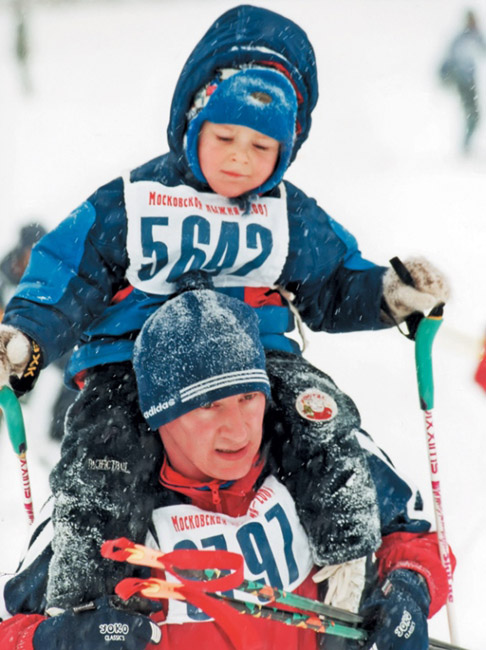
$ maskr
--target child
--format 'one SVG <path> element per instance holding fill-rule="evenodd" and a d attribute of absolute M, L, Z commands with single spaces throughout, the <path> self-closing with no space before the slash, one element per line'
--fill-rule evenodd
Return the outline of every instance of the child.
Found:
<path fill-rule="evenodd" d="M 215 291 L 188 291 L 164 304 L 146 321 L 135 344 L 134 363 L 140 406 L 154 437 L 159 434 L 165 449 L 146 544 L 165 553 L 178 549 L 229 550 L 243 556 L 245 579 L 258 581 L 315 599 L 344 592 L 355 599 L 365 618 L 369 636 L 361 650 L 426 650 L 428 646 L 427 621 L 445 602 L 447 595 L 447 575 L 441 564 L 436 534 L 429 533 L 429 522 L 411 518 L 406 504 L 413 492 L 369 439 L 354 429 L 358 414 L 329 379 L 328 392 L 341 407 L 334 416 L 339 428 L 366 441 L 366 453 L 376 486 L 381 528 L 376 565 L 361 563 L 354 567 L 355 583 L 343 584 L 333 579 L 337 567 L 327 567 L 316 574 L 323 548 L 332 554 L 346 540 L 335 536 L 336 531 L 330 524 L 312 539 L 306 534 L 310 517 L 329 522 L 339 518 L 349 523 L 350 512 L 361 499 L 360 465 L 348 469 L 345 484 L 339 465 L 310 468 L 310 473 L 324 473 L 335 488 L 329 500 L 314 485 L 293 498 L 286 486 L 288 456 L 301 455 L 299 437 L 291 437 L 284 454 L 281 446 L 287 437 L 277 422 L 264 416 L 271 389 L 256 317 L 249 306 Z M 26 650 L 82 650 L 159 648 L 165 650 L 189 648 L 227 650 L 233 647 L 223 632 L 227 611 L 214 621 L 189 601 L 162 600 L 161 611 L 149 612 L 150 601 L 115 601 L 110 586 L 105 586 L 104 597 L 84 608 L 44 613 L 46 575 L 52 543 L 56 541 L 47 512 L 18 574 L 3 589 L 9 619 L 0 625 L 0 644 L 3 650 L 22 648 Z M 238 615 L 236 624 L 241 647 L 256 649 L 304 650 L 357 648 L 348 641 L 324 635 L 256 617 Z M 321 451 L 332 449 L 334 421 L 328 420 L 322 427 Z M 358 534 L 367 533 L 364 521 Z"/>
<path fill-rule="evenodd" d="M 177 281 L 188 272 L 201 270 L 211 275 L 216 291 L 244 300 L 256 310 L 275 402 L 271 417 L 291 423 L 293 438 L 319 437 L 320 427 L 336 415 L 336 404 L 329 398 L 326 379 L 301 357 L 297 343 L 284 335 L 294 327 L 292 309 L 313 329 L 332 332 L 382 328 L 418 309 L 426 309 L 448 296 L 444 277 L 423 259 L 408 264 L 417 288 L 402 285 L 394 272 L 362 259 L 354 238 L 299 189 L 281 178 L 308 135 L 317 98 L 317 75 L 313 49 L 302 29 L 281 15 L 246 4 L 224 13 L 210 28 L 190 56 L 178 80 L 173 99 L 168 134 L 170 152 L 101 187 L 38 245 L 18 291 L 8 306 L 0 335 L 3 384 L 10 377 L 16 388 L 26 388 L 44 366 L 75 345 L 67 373 L 68 381 L 83 388 L 69 414 L 60 459 L 50 478 L 56 502 L 53 521 L 58 534 L 51 565 L 47 600 L 49 605 L 75 605 L 83 596 L 95 597 L 107 579 L 99 565 L 97 549 L 103 540 L 123 533 L 137 541 L 143 540 L 151 514 L 155 459 L 158 453 L 139 413 L 136 395 L 128 380 L 134 339 L 147 318 L 178 290 Z M 295 497 L 310 468 L 296 456 L 289 489 Z M 373 545 L 373 536 L 356 542 L 352 551 L 343 552 L 342 562 L 365 555 Z M 341 446 L 350 463 L 361 454 L 354 441 L 348 438 Z M 104 522 L 113 511 L 117 514 L 108 531 Z M 291 304 L 278 289 L 295 296 Z M 386 303 L 388 318 L 381 312 Z"/>

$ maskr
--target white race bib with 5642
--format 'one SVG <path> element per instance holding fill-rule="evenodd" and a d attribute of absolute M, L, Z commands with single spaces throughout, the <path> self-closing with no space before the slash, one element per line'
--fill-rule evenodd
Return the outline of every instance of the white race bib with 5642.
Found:
<path fill-rule="evenodd" d="M 125 181 L 125 199 L 128 222 L 127 248 L 130 261 L 127 276 L 131 284 L 145 292 L 166 295 L 174 292 L 174 282 L 187 271 L 201 269 L 211 274 L 216 287 L 272 287 L 279 278 L 287 257 L 289 239 L 285 185 L 280 186 L 281 198 L 263 197 L 251 202 L 249 214 L 244 214 L 236 204 L 218 194 L 198 192 L 188 186 L 168 187 L 156 182 L 146 181 L 132 183 Z"/>
<path fill-rule="evenodd" d="M 244 561 L 244 575 L 247 580 L 254 580 L 289 591 L 296 589 L 308 576 L 313 566 L 311 553 L 306 534 L 299 521 L 293 500 L 286 488 L 272 476 L 264 481 L 251 504 L 246 515 L 237 517 L 206 511 L 191 505 L 175 505 L 157 509 L 154 513 L 153 518 L 161 549 L 165 553 L 177 549 L 226 550 L 242 554 Z M 206 621 L 210 618 L 199 609 L 186 602 L 175 600 L 169 600 L 167 623 L 177 623 Z M 246 592 L 243 598 L 248 601 L 259 602 Z M 175 580 L 168 575 L 168 580 Z"/>

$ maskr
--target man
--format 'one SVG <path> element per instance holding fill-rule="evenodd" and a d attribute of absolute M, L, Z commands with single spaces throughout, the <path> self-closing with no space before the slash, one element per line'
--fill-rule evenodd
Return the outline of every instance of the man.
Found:
<path fill-rule="evenodd" d="M 364 433 L 359 431 L 359 416 L 352 402 L 323 374 L 322 382 L 297 395 L 303 379 L 287 372 L 285 352 L 272 365 L 272 383 L 279 392 L 279 403 L 289 403 L 298 417 L 315 419 L 298 440 L 292 438 L 287 416 L 271 405 L 270 386 L 256 316 L 246 304 L 208 289 L 186 291 L 160 307 L 145 323 L 136 341 L 133 359 L 141 411 L 150 429 L 158 432 L 164 449 L 158 483 L 153 488 L 153 513 L 145 543 L 166 553 L 178 549 L 213 549 L 234 551 L 243 557 L 246 577 L 356 611 L 359 607 L 371 634 L 364 647 L 382 650 L 425 650 L 427 646 L 427 616 L 434 614 L 446 601 L 447 579 L 440 562 L 436 536 L 429 533 L 429 523 L 406 514 L 413 492 Z M 59 524 L 53 541 L 48 515 L 39 525 L 20 572 L 6 584 L 3 593 L 9 618 L 0 625 L 0 646 L 6 650 L 14 648 L 72 650 L 173 648 L 230 649 L 231 644 L 218 624 L 187 601 L 165 600 L 156 612 L 152 601 L 119 602 L 108 587 L 105 597 L 78 608 L 45 612 L 47 572 L 53 544 L 70 544 L 70 539 L 60 539 Z M 250 633 L 260 641 L 251 647 L 308 650 L 335 648 L 334 638 L 252 617 L 241 617 L 242 642 Z M 366 450 L 352 463 L 340 463 L 339 447 L 350 437 L 361 440 Z M 369 469 L 374 480 L 365 491 L 363 487 Z M 376 541 L 375 532 L 378 520 L 383 538 Z M 371 555 L 376 549 L 377 562 L 373 565 Z M 128 372 L 123 381 L 134 381 Z"/>

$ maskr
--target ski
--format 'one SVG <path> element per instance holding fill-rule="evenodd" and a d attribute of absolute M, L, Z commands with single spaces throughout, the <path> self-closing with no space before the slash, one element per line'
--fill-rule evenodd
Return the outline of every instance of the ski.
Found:
<path fill-rule="evenodd" d="M 281 589 L 254 581 L 243 579 L 237 588 L 258 598 L 266 604 L 277 602 L 299 610 L 320 615 L 344 623 L 356 625 L 362 623 L 362 618 L 358 615 L 348 611 L 328 606 L 323 603 L 288 592 Z M 164 570 L 168 567 L 163 553 L 132 542 L 124 537 L 116 540 L 111 540 L 102 545 L 102 555 L 111 559 L 147 566 Z M 200 580 L 213 579 L 221 575 L 221 570 L 208 568 L 203 570 L 185 570 L 177 569 L 177 573 L 182 577 Z"/>
<path fill-rule="evenodd" d="M 360 641 L 366 640 L 368 634 L 363 628 L 351 626 L 342 622 L 337 618 L 333 618 L 310 614 L 303 611 L 290 611 L 231 597 L 218 593 L 207 594 L 212 598 L 226 603 L 239 613 L 259 618 L 273 620 L 289 626 L 293 626 L 323 634 Z M 154 599 L 176 598 L 180 600 L 187 600 L 178 590 L 176 584 L 156 578 L 140 579 L 128 578 L 121 581 L 116 589 L 116 593 L 125 600 L 135 595 L 139 595 Z M 433 639 L 429 639 L 429 650 L 466 650 L 463 648 Z M 329 607 L 330 612 L 336 608 Z M 336 609 L 338 617 L 340 610 Z"/>
<path fill-rule="evenodd" d="M 183 557 L 177 552 L 165 554 L 124 538 L 104 542 L 101 551 L 103 557 L 119 561 L 168 571 L 177 578 L 194 583 L 198 581 L 205 583 L 210 580 L 214 587 L 206 595 L 213 601 L 224 602 L 240 614 L 275 620 L 284 624 L 312 630 L 317 633 L 328 634 L 356 640 L 366 640 L 367 632 L 362 628 L 363 618 L 359 615 L 261 583 L 238 578 L 236 574 L 222 576 L 230 567 L 231 562 L 224 568 L 184 569 L 172 564 L 172 558 Z M 192 589 L 185 590 L 185 585 L 151 577 L 146 579 L 126 578 L 117 585 L 116 592 L 122 599 L 127 599 L 136 594 L 153 599 L 175 598 L 181 600 L 189 600 L 194 594 Z M 216 592 L 215 583 L 237 577 L 231 586 L 234 590 L 254 595 L 264 602 L 259 603 L 249 602 L 243 599 Z M 452 645 L 435 639 L 429 639 L 429 650 L 467 650 L 456 645 Z M 236 555 L 226 552 L 195 551 L 199 557 L 217 557 L 219 562 L 221 558 Z M 286 606 L 298 611 L 283 610 L 280 605 Z"/>
<path fill-rule="evenodd" d="M 226 604 L 240 614 L 252 616 L 258 618 L 274 620 L 290 626 L 293 626 L 323 634 L 327 634 L 355 640 L 365 640 L 366 632 L 362 629 L 350 626 L 331 619 L 302 611 L 292 611 L 259 603 L 250 602 L 238 597 L 233 597 L 219 593 L 208 593 L 207 595 L 212 599 Z M 180 589 L 181 585 L 157 578 L 138 579 L 134 578 L 127 578 L 119 582 L 115 590 L 118 596 L 126 600 L 135 595 L 142 596 L 153 599 L 161 599 L 172 598 L 194 602 L 193 598 L 194 594 L 185 594 L 184 589 Z"/>

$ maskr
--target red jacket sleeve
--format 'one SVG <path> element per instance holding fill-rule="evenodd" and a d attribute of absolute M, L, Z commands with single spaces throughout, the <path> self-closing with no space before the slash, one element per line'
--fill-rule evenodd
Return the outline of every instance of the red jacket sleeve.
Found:
<path fill-rule="evenodd" d="M 429 611 L 429 618 L 439 611 L 446 602 L 448 593 L 448 580 L 446 571 L 441 562 L 437 533 L 417 533 L 397 532 L 384 537 L 381 545 L 376 554 L 378 562 L 378 571 L 380 579 L 384 580 L 389 573 L 396 569 L 407 569 L 420 573 L 426 580 L 431 599 Z M 452 571 L 457 563 L 451 550 Z"/>
<path fill-rule="evenodd" d="M 18 614 L 11 618 L 0 623 L 0 647 L 4 650 L 33 650 L 33 637 L 38 625 L 46 619 L 45 617 L 37 614 L 25 615 L 27 614 Z"/>

